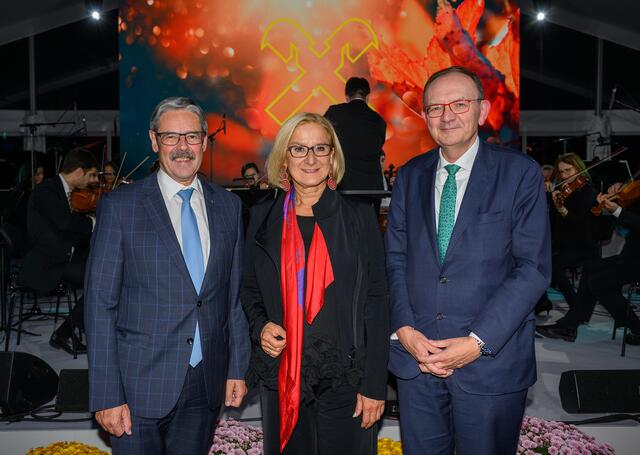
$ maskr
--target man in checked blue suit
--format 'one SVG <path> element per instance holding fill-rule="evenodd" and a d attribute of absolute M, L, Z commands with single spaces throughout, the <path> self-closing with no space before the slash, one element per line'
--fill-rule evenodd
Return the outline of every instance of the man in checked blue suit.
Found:
<path fill-rule="evenodd" d="M 114 454 L 206 454 L 221 405 L 239 407 L 247 390 L 243 379 L 248 363 L 250 349 L 247 323 L 239 301 L 242 249 L 241 203 L 237 197 L 197 176 L 206 146 L 207 123 L 202 109 L 188 98 L 167 98 L 159 103 L 152 115 L 149 133 L 153 150 L 158 154 L 161 169 L 143 180 L 104 195 L 99 205 L 85 281 L 86 325 L 89 362 L 90 406 L 99 424 L 110 433 Z"/>
<path fill-rule="evenodd" d="M 484 99 L 482 84 L 478 76 L 462 67 L 451 67 L 432 75 L 424 87 L 424 114 L 429 131 L 439 147 L 413 159 L 400 169 L 393 190 L 386 234 L 387 266 L 391 295 L 392 343 L 389 368 L 398 378 L 401 432 L 404 454 L 410 455 L 456 454 L 461 455 L 506 455 L 515 453 L 528 388 L 536 381 L 533 307 L 550 282 L 550 243 L 545 195 L 540 167 L 523 153 L 480 142 L 477 131 L 489 114 L 490 102 Z"/>

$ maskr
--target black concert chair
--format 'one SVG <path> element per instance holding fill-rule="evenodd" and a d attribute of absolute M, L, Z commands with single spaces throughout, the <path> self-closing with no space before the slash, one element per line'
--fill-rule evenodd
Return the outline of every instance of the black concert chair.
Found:
<path fill-rule="evenodd" d="M 627 300 L 625 318 L 623 327 L 623 331 L 621 351 L 621 356 L 625 356 L 626 352 L 626 338 L 628 331 L 628 321 L 630 312 L 634 311 L 632 307 L 633 303 L 633 299 L 634 295 L 640 294 L 640 282 L 635 282 L 628 285 L 627 294 Z M 613 336 L 612 339 L 615 339 L 616 329 L 620 327 L 616 325 L 614 320 Z"/>
<path fill-rule="evenodd" d="M 2 278 L 1 286 L 2 298 L 2 329 L 5 333 L 5 351 L 8 351 L 11 331 L 17 332 L 16 344 L 20 345 L 22 333 L 33 336 L 41 336 L 36 333 L 27 331 L 22 328 L 23 321 L 33 316 L 42 314 L 38 304 L 38 299 L 44 292 L 28 287 L 17 285 L 18 263 L 24 251 L 24 243 L 19 229 L 9 224 L 3 224 L 0 228 L 0 259 L 3 263 L 1 272 Z M 61 298 L 66 297 L 69 315 L 78 301 L 76 289 L 61 282 L 54 291 L 56 298 L 56 309 L 53 322 L 57 323 Z M 32 305 L 30 311 L 24 312 L 26 297 L 30 297 Z M 18 301 L 18 309 L 17 316 L 18 320 L 14 323 L 14 314 L 17 299 Z M 78 358 L 75 343 L 73 344 L 74 358 Z M 76 328 L 71 320 L 72 332 Z M 16 323 L 18 328 L 13 328 Z"/>

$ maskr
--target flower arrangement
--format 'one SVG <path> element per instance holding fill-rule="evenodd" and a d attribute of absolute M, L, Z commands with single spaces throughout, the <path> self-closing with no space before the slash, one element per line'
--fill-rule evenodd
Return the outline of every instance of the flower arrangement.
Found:
<path fill-rule="evenodd" d="M 210 448 L 209 455 L 262 455 L 263 451 L 263 433 L 260 427 L 248 425 L 244 425 L 233 419 L 222 419 L 217 424 L 212 447 Z"/>
<path fill-rule="evenodd" d="M 615 455 L 615 451 L 609 444 L 596 442 L 594 437 L 586 434 L 573 425 L 526 416 L 522 424 L 517 452 L 518 455 L 533 455 L 537 454 L 552 455 Z"/>
<path fill-rule="evenodd" d="M 107 452 L 101 450 L 96 447 L 77 442 L 56 442 L 44 447 L 37 447 L 30 450 L 26 455 L 107 455 Z"/>
<path fill-rule="evenodd" d="M 378 455 L 402 455 L 402 446 L 401 442 L 388 438 L 382 438 L 378 440 L 377 446 L 378 448 Z"/>

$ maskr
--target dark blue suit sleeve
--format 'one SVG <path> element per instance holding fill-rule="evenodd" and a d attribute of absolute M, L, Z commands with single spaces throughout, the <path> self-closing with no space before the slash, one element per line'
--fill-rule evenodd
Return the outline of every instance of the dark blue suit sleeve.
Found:
<path fill-rule="evenodd" d="M 96 222 L 91 244 L 91 251 L 87 261 L 84 290 L 85 306 L 85 323 L 88 352 L 90 410 L 97 411 L 115 407 L 126 403 L 118 360 L 116 336 L 116 324 L 123 269 L 122 233 L 118 213 L 109 194 L 102 196 L 98 209 Z"/>
<path fill-rule="evenodd" d="M 547 206 L 542 177 L 538 167 L 532 162 L 526 167 L 515 189 L 512 215 L 512 225 L 511 230 L 513 267 L 507 279 L 499 286 L 471 325 L 471 331 L 481 338 L 494 355 L 498 353 L 529 315 L 540 297 L 550 283 L 551 275 L 551 245 Z"/>
<path fill-rule="evenodd" d="M 228 379 L 243 379 L 248 368 L 250 355 L 250 342 L 248 325 L 247 320 L 241 305 L 239 295 L 242 276 L 243 244 L 243 226 L 241 205 L 238 200 L 237 209 L 237 228 L 238 232 L 235 245 L 229 287 L 229 303 L 230 307 L 229 320 L 229 351 L 230 355 L 229 360 Z"/>
<path fill-rule="evenodd" d="M 398 173 L 392 192 L 392 196 L 388 216 L 387 230 L 385 236 L 386 258 L 386 265 L 390 296 L 390 304 L 391 310 L 390 315 L 391 331 L 394 332 L 404 326 L 415 327 L 415 321 L 409 301 L 409 293 L 407 283 L 407 249 L 408 251 L 406 224 L 406 187 L 407 183 L 406 170 L 401 168 Z"/>

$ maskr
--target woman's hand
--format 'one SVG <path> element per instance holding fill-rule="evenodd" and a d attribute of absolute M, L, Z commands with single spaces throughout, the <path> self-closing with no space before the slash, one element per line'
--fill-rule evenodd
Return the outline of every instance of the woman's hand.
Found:
<path fill-rule="evenodd" d="M 384 410 L 385 400 L 377 400 L 368 398 L 358 393 L 356 399 L 356 408 L 353 417 L 355 418 L 362 415 L 362 419 L 361 428 L 367 429 L 374 425 L 381 417 Z"/>
<path fill-rule="evenodd" d="M 263 328 L 260 335 L 261 345 L 262 348 L 265 353 L 273 358 L 275 358 L 279 356 L 286 345 L 286 331 L 280 326 L 272 322 L 268 322 Z"/>

